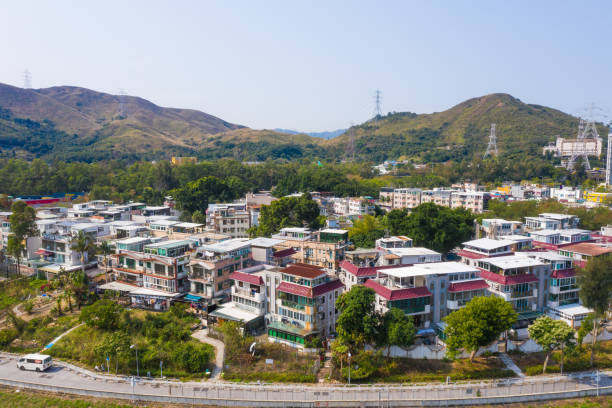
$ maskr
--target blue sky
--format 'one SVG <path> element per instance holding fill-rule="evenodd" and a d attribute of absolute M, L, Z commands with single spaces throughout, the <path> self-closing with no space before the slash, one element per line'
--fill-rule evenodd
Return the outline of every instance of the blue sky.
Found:
<path fill-rule="evenodd" d="M 382 90 L 384 111 L 434 112 L 444 110 L 468 98 L 494 92 L 507 92 L 526 102 L 547 105 L 574 114 L 592 102 L 609 111 L 612 107 L 612 1 L 305 1 L 56 1 L 3 0 L 1 4 L 0 45 L 0 82 L 21 86 L 23 70 L 30 69 L 33 88 L 61 85 L 75 85 L 116 94 L 122 87 L 131 95 L 141 96 L 163 106 L 199 109 L 229 121 L 257 128 L 288 128 L 306 131 L 330 130 L 365 121 L 372 116 L 374 89 Z"/>

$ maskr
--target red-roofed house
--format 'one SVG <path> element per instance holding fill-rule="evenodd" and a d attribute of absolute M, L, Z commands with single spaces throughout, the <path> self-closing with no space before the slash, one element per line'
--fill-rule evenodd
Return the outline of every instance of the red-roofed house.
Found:
<path fill-rule="evenodd" d="M 273 319 L 268 326 L 268 334 L 270 341 L 279 342 L 295 347 L 303 347 L 308 338 L 316 336 L 324 338 L 335 332 L 335 326 L 338 312 L 335 306 L 336 300 L 344 290 L 344 285 L 339 279 L 330 277 L 323 268 L 307 264 L 291 264 L 284 268 L 280 269 L 281 281 L 276 288 L 276 312 Z"/>
<path fill-rule="evenodd" d="M 377 272 L 381 270 L 396 268 L 406 266 L 408 265 L 375 266 L 377 267 L 359 267 L 346 260 L 345 260 L 340 263 L 340 271 L 339 275 L 340 279 L 344 284 L 347 291 L 351 289 L 353 285 L 364 284 L 369 279 L 373 279 L 377 277 Z"/>
<path fill-rule="evenodd" d="M 405 288 L 394 287 L 385 285 L 383 280 L 370 279 L 365 282 L 365 286 L 374 290 L 376 299 L 375 302 L 375 309 L 381 313 L 385 313 L 392 308 L 397 308 L 403 311 L 405 314 L 413 316 L 413 320 L 416 327 L 421 328 L 429 328 L 431 321 L 431 309 L 432 293 L 424 286 Z"/>

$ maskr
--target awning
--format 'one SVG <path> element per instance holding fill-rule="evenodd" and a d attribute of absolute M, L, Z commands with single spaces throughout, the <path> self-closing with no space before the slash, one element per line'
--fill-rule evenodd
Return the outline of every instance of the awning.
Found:
<path fill-rule="evenodd" d="M 184 298 L 185 300 L 192 301 L 196 302 L 201 300 L 202 298 L 203 297 L 194 295 L 190 294 L 186 294 Z"/>
<path fill-rule="evenodd" d="M 53 253 L 42 248 L 39 248 L 35 253 L 39 255 L 48 256 L 54 255 L 53 254 Z"/>
<path fill-rule="evenodd" d="M 140 287 L 136 286 L 116 281 L 112 281 L 98 286 L 98 289 L 107 290 L 112 290 L 122 292 L 131 292 L 139 288 Z"/>
<path fill-rule="evenodd" d="M 421 329 L 417 330 L 416 335 L 420 336 L 427 335 L 431 335 L 435 334 L 435 330 L 432 328 L 429 328 L 425 329 Z"/>

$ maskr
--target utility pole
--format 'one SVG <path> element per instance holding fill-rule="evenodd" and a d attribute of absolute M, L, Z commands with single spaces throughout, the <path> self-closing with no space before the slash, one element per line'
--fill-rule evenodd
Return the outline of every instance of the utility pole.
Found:
<path fill-rule="evenodd" d="M 490 133 L 488 145 L 483 157 L 483 159 L 490 155 L 494 156 L 498 156 L 498 151 L 496 141 L 496 124 L 492 122 Z"/>

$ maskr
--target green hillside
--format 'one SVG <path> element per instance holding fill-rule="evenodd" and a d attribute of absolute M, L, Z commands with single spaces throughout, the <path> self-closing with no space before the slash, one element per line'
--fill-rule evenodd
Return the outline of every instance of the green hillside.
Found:
<path fill-rule="evenodd" d="M 555 109 L 537 105 L 526 104 L 507 94 L 491 94 L 463 102 L 445 111 L 428 114 L 416 114 L 407 112 L 395 113 L 379 118 L 376 122 L 372 120 L 354 128 L 357 155 L 375 160 L 409 158 L 430 162 L 469 159 L 475 156 L 482 156 L 487 146 L 491 123 L 496 123 L 498 148 L 501 155 L 521 152 L 531 155 L 541 155 L 542 147 L 555 140 L 556 136 L 575 137 L 578 126 L 578 119 Z M 330 141 L 331 145 L 339 146 L 348 143 L 348 132 Z"/>
<path fill-rule="evenodd" d="M 250 161 L 273 159 L 293 160 L 302 158 L 338 161 L 344 159 L 350 132 L 329 140 L 301 134 L 289 134 L 271 130 L 253 130 L 196 110 L 164 108 L 138 97 L 112 95 L 76 87 L 64 86 L 33 90 L 0 84 L 0 157 L 14 157 L 90 161 L 114 159 L 139 160 L 167 159 L 174 155 L 196 156 L 203 159 L 231 158 Z M 463 102 L 445 111 L 429 114 L 393 113 L 354 127 L 356 153 L 357 159 L 378 162 L 387 159 L 411 159 L 417 162 L 459 162 L 481 156 L 486 148 L 491 123 L 496 123 L 500 156 L 528 155 L 541 157 L 541 148 L 557 136 L 575 137 L 579 120 L 558 110 L 542 106 L 526 104 L 508 94 L 491 94 Z M 119 109 L 121 99 L 124 103 L 124 110 Z"/>
<path fill-rule="evenodd" d="M 313 155 L 318 139 L 303 135 L 288 135 L 272 131 L 261 131 L 249 129 L 196 110 L 164 108 L 138 97 L 112 95 L 82 88 L 66 86 L 32 90 L 0 84 L 0 108 L 4 114 L 0 121 L 0 156 L 90 161 L 114 159 L 161 159 L 176 155 L 195 155 L 203 158 L 224 157 L 237 157 L 264 160 L 268 155 L 289 158 Z M 121 98 L 124 103 L 124 110 L 119 109 Z"/>

